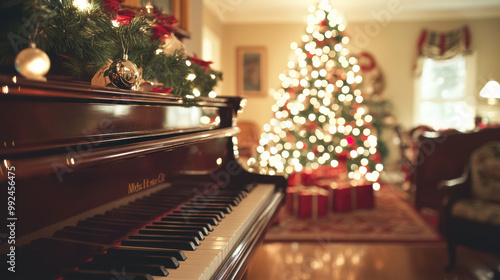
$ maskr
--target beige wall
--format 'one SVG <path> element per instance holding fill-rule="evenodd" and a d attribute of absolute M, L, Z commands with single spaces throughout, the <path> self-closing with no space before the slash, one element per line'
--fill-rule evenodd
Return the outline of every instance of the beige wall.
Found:
<path fill-rule="evenodd" d="M 394 104 L 394 114 L 405 129 L 413 126 L 413 81 L 412 70 L 416 53 L 416 43 L 421 30 L 425 28 L 439 31 L 443 31 L 468 25 L 471 31 L 473 48 L 477 51 L 477 92 L 489 77 L 500 81 L 500 18 L 493 19 L 440 21 L 396 21 L 384 26 L 374 21 L 349 23 L 346 30 L 353 40 L 348 46 L 353 52 L 357 52 L 361 49 L 370 51 L 375 57 L 385 75 L 386 85 L 384 96 Z M 280 85 L 278 76 L 286 67 L 290 54 L 290 42 L 299 41 L 305 30 L 305 23 L 292 23 L 290 24 L 226 24 L 222 26 L 222 68 L 225 77 L 221 87 L 221 95 L 235 95 L 236 87 L 236 47 L 241 46 L 267 46 L 269 63 L 268 76 L 268 85 L 270 89 L 279 89 Z M 272 95 L 264 98 L 248 98 L 248 104 L 240 118 L 255 120 L 261 128 L 271 117 L 270 107 L 275 103 Z M 216 28 L 220 31 L 220 25 Z"/>

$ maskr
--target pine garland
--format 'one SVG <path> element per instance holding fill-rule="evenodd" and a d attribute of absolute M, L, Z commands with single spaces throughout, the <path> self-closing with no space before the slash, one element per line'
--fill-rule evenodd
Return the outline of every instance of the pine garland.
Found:
<path fill-rule="evenodd" d="M 171 55 L 159 52 L 165 35 L 172 31 L 172 27 L 167 25 L 175 21 L 170 18 L 159 14 L 143 14 L 127 10 L 116 11 L 120 6 L 117 1 L 109 0 L 91 0 L 88 10 L 82 11 L 75 7 L 73 0 L 7 0 L 1 4 L 2 10 L 0 24 L 9 28 L 2 31 L 1 37 L 8 39 L 0 41 L 0 64 L 5 65 L 13 65 L 13 60 L 17 53 L 28 46 L 29 39 L 33 39 L 37 47 L 45 51 L 57 63 L 61 60 L 62 70 L 77 78 L 90 79 L 98 70 L 112 62 L 123 58 L 124 54 L 128 54 L 128 59 L 134 63 L 143 70 L 143 79 L 163 84 L 163 88 L 172 88 L 171 93 L 176 96 L 183 97 L 185 101 L 192 100 L 193 89 L 196 88 L 207 95 L 215 85 L 222 78 L 222 74 L 212 70 L 201 73 L 196 65 L 187 66 L 185 56 L 178 52 Z M 187 77 L 191 72 L 199 75 L 195 82 L 188 81 Z M 212 73 L 217 79 L 207 79 Z M 34 34 L 36 29 L 36 34 L 35 38 L 28 38 Z M 119 27 L 113 20 L 119 21 Z"/>
<path fill-rule="evenodd" d="M 222 73 L 211 69 L 204 70 L 206 69 L 202 66 L 194 63 L 189 67 L 192 72 L 196 77 L 192 82 L 194 88 L 199 89 L 201 96 L 209 96 L 210 93 L 217 84 L 218 82 L 222 80 Z"/>

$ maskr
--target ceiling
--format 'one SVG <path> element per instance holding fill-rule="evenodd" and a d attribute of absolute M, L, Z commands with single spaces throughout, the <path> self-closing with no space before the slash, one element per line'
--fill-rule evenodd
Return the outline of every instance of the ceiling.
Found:
<path fill-rule="evenodd" d="M 337 9 L 347 21 L 365 21 L 376 20 L 383 21 L 385 15 L 391 20 L 401 21 L 406 20 L 438 20 L 500 17 L 500 0 L 331 0 L 333 7 Z M 315 0 L 202 0 L 206 7 L 210 9 L 225 23 L 230 23 L 305 22 L 308 7 L 316 2 Z"/>

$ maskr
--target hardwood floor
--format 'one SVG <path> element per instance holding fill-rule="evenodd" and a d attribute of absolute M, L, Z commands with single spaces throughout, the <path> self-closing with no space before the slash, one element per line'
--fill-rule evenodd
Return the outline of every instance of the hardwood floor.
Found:
<path fill-rule="evenodd" d="M 263 243 L 252 262 L 245 276 L 244 280 L 284 279 L 282 280 L 325 279 L 356 280 L 360 279 L 379 280 L 448 280 L 491 279 L 493 272 L 500 264 L 500 258 L 462 247 L 458 248 L 457 254 L 458 258 L 456 267 L 452 272 L 446 273 L 443 267 L 447 264 L 448 258 L 445 243 L 431 243 L 427 244 L 417 243 L 412 244 L 372 243 L 322 243 L 318 242 L 298 243 Z"/>

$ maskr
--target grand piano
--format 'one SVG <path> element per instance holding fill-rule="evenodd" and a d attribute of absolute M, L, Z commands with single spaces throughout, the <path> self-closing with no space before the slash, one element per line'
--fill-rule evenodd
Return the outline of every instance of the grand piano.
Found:
<path fill-rule="evenodd" d="M 202 98 L 193 106 L 185 106 L 180 99 L 170 95 L 105 88 L 76 83 L 27 81 L 11 75 L 0 75 L 0 142 L 1 210 L 0 247 L 2 254 L 2 279 L 136 279 L 240 279 L 284 199 L 286 181 L 284 177 L 264 175 L 250 172 L 239 163 L 236 136 L 239 131 L 235 123 L 242 99 L 237 97 Z"/>

